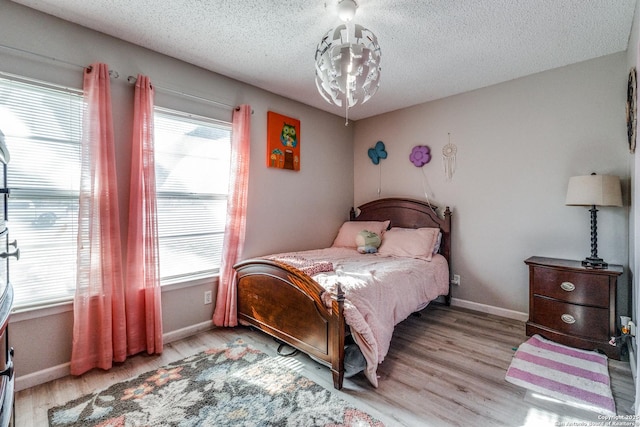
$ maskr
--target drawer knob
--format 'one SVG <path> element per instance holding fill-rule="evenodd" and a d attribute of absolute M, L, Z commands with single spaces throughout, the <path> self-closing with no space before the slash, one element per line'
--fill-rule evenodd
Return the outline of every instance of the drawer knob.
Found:
<path fill-rule="evenodd" d="M 576 320 L 575 319 L 572 315 L 568 314 L 564 314 L 561 316 L 561 320 L 566 323 L 568 324 L 572 324 L 575 323 Z"/>
<path fill-rule="evenodd" d="M 562 282 L 560 286 L 564 291 L 570 292 L 575 290 L 575 286 L 573 283 L 569 282 Z"/>

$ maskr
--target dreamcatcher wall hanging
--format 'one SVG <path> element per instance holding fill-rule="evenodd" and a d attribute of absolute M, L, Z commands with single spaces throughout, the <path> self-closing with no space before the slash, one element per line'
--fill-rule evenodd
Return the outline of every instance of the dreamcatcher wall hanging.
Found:
<path fill-rule="evenodd" d="M 422 182 L 423 192 L 425 196 L 427 203 L 431 206 L 429 198 L 429 193 L 433 194 L 429 186 L 426 174 L 424 170 L 423 166 L 430 162 L 431 158 L 432 158 L 429 147 L 425 145 L 418 145 L 413 148 L 409 158 L 412 164 L 417 167 L 421 169 L 422 175 Z"/>
<path fill-rule="evenodd" d="M 442 154 L 443 167 L 446 179 L 449 181 L 451 180 L 456 169 L 456 159 L 457 149 L 456 145 L 450 143 L 450 132 L 448 135 L 449 139 L 448 143 L 443 147 Z"/>
<path fill-rule="evenodd" d="M 374 165 L 379 165 L 379 183 L 377 191 L 379 197 L 381 193 L 381 166 L 380 161 L 387 158 L 387 154 L 384 143 L 382 141 L 378 141 L 374 147 L 368 149 L 368 156 L 371 160 Z"/>

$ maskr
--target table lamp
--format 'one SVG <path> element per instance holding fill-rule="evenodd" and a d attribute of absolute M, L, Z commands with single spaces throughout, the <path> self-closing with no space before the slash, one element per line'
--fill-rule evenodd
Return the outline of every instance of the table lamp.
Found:
<path fill-rule="evenodd" d="M 590 206 L 591 220 L 591 255 L 581 262 L 584 267 L 604 269 L 609 266 L 603 259 L 598 257 L 597 250 L 597 211 L 596 206 L 622 206 L 622 201 L 620 181 L 618 176 L 606 175 L 597 175 L 593 172 L 591 175 L 570 177 L 565 204 L 572 206 Z"/>

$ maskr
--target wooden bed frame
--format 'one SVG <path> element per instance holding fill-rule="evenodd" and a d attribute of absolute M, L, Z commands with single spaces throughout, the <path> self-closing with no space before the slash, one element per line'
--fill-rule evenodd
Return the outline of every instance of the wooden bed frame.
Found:
<path fill-rule="evenodd" d="M 237 272 L 237 315 L 240 323 L 251 325 L 297 349 L 308 354 L 331 369 L 335 389 L 342 389 L 344 374 L 344 356 L 345 336 L 348 329 L 343 314 L 344 295 L 339 286 L 337 294 L 333 298 L 332 309 L 328 310 L 321 299 L 324 289 L 310 277 L 295 268 L 276 261 L 264 259 L 249 259 L 233 266 Z M 425 202 L 402 198 L 388 198 L 369 202 L 359 207 L 359 216 L 352 208 L 351 221 L 390 220 L 390 226 L 407 228 L 436 227 L 442 230 L 441 254 L 450 262 L 451 211 L 446 207 L 442 218 Z M 444 302 L 450 304 L 451 286 Z"/>

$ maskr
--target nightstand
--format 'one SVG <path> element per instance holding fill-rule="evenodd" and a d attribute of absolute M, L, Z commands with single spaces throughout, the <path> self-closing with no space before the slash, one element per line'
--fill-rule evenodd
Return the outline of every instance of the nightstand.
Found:
<path fill-rule="evenodd" d="M 536 334 L 559 343 L 578 348 L 601 351 L 611 358 L 620 359 L 620 348 L 608 344 L 611 337 L 616 335 L 616 295 L 617 279 L 623 272 L 622 265 L 610 265 L 605 269 L 596 269 L 583 267 L 580 261 L 540 257 L 532 257 L 524 261 L 529 267 L 529 319 L 526 325 L 526 334 L 530 336 Z"/>

